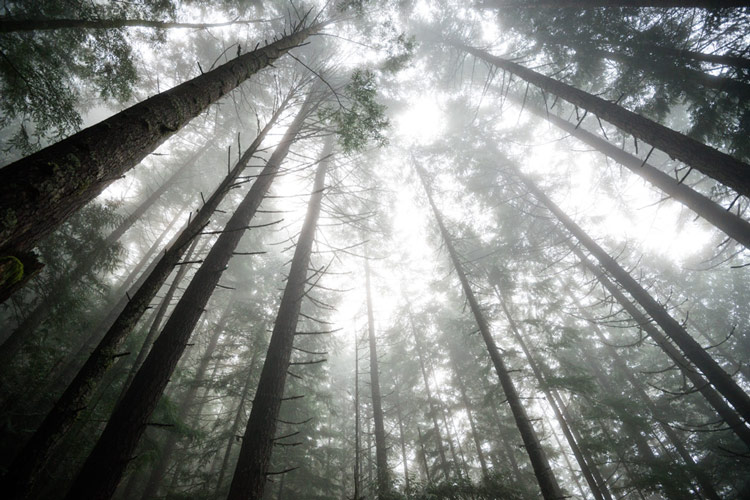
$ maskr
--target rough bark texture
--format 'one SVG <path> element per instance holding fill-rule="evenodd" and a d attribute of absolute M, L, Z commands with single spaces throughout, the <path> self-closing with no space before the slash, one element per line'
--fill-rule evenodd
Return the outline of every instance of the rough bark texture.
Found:
<path fill-rule="evenodd" d="M 278 416 L 281 404 L 302 302 L 306 294 L 308 268 L 322 201 L 326 173 L 333 146 L 332 138 L 328 138 L 321 160 L 318 166 L 305 220 L 295 250 L 285 288 L 280 304 L 265 361 L 262 369 L 251 412 L 244 435 L 239 457 L 228 496 L 228 500 L 261 500 L 264 488 L 274 442 Z"/>
<path fill-rule="evenodd" d="M 137 292 L 129 296 L 123 309 L 81 369 L 11 466 L 5 480 L 6 491 L 11 491 L 11 498 L 22 497 L 41 470 L 55 446 L 71 427 L 82 409 L 86 407 L 91 396 L 98 383 L 117 358 L 119 349 L 185 252 L 194 237 L 202 230 L 217 207 L 239 175 L 245 168 L 279 114 L 279 109 L 232 170 L 172 244 L 154 264 L 148 275 L 143 277 Z M 271 176 L 261 176 L 258 181 L 270 180 Z M 129 457 L 123 459 L 123 468 Z M 116 487 L 116 480 L 111 488 Z"/>
<path fill-rule="evenodd" d="M 423 184 L 442 237 L 448 251 L 450 259 L 461 283 L 463 290 L 497 373 L 502 387 L 529 457 L 543 497 L 547 500 L 560 500 L 567 498 L 560 488 L 541 444 L 523 405 L 519 394 L 492 336 L 489 325 L 475 297 L 458 255 L 454 247 L 449 234 L 443 223 L 442 218 L 434 202 L 422 170 L 417 166 L 417 171 Z"/>
<path fill-rule="evenodd" d="M 688 186 L 644 161 L 601 138 L 564 119 L 533 106 L 525 107 L 538 116 L 544 118 L 557 127 L 627 168 L 632 172 L 646 180 L 676 201 L 687 207 L 744 246 L 750 249 L 750 222 L 727 210 L 707 197 L 692 189 Z"/>
<path fill-rule="evenodd" d="M 750 197 L 750 165 L 736 159 L 729 155 L 651 120 L 630 111 L 616 104 L 543 75 L 520 65 L 458 42 L 449 42 L 454 46 L 467 52 L 499 68 L 510 72 L 524 80 L 581 108 L 596 115 L 649 144 L 733 189 L 740 194 Z"/>
<path fill-rule="evenodd" d="M 365 253 L 365 279 L 368 325 L 369 363 L 370 367 L 370 385 L 373 409 L 373 415 L 375 431 L 375 443 L 377 478 L 377 490 L 380 497 L 387 495 L 390 490 L 389 474 L 387 464 L 387 454 L 385 436 L 384 420 L 380 387 L 378 362 L 377 355 L 371 287 L 369 259 Z"/>
<path fill-rule="evenodd" d="M 237 208 L 201 265 L 178 303 L 124 397 L 115 409 L 104 431 L 85 463 L 67 496 L 69 500 L 84 498 L 108 498 L 113 493 L 132 454 L 171 376 L 208 301 L 249 224 L 266 194 L 304 121 L 308 108 L 306 102 L 243 200 Z M 247 151 L 239 162 L 246 164 L 251 156 Z"/>
<path fill-rule="evenodd" d="M 531 181 L 519 173 L 519 178 L 536 199 L 548 208 L 566 228 L 597 260 L 604 269 L 613 276 L 620 285 L 628 292 L 661 327 L 667 335 L 682 351 L 689 360 L 696 365 L 714 387 L 731 403 L 746 422 L 750 422 L 750 398 L 733 379 L 705 350 L 699 343 L 695 341 L 681 324 L 677 321 L 624 269 L 603 249 L 576 224 Z"/>
<path fill-rule="evenodd" d="M 299 30 L 268 45 L 243 55 L 213 70 L 135 105 L 102 122 L 1 169 L 0 174 L 0 257 L 31 249 L 43 238 L 115 180 L 137 164 L 170 136 L 211 105 L 258 71 L 264 68 L 322 28 L 322 23 Z"/>
<path fill-rule="evenodd" d="M 205 29 L 240 24 L 260 23 L 264 21 L 252 20 L 240 20 L 217 23 L 192 23 L 157 21 L 142 19 L 75 19 L 53 18 L 37 18 L 21 19 L 6 17 L 0 17 L 0 33 L 23 31 L 34 31 L 64 29 L 113 29 L 129 27 L 136 27 L 166 29 L 180 28 L 197 29 Z"/>

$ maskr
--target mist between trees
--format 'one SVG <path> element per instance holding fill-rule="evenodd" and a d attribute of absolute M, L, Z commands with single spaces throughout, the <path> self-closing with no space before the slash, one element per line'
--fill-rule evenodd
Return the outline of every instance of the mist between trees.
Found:
<path fill-rule="evenodd" d="M 0 20 L 0 376 L 0 492 L 8 499 L 472 499 L 742 499 L 750 497 L 750 138 L 750 1 L 374 1 L 284 2 L 175 0 L 106 2 L 40 0 L 5 4 Z"/>

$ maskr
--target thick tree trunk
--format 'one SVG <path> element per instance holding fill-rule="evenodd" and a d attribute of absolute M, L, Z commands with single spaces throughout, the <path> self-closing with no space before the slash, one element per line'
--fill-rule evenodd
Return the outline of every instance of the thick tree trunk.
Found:
<path fill-rule="evenodd" d="M 489 325 L 475 297 L 458 255 L 433 199 L 423 171 L 417 166 L 416 168 L 423 185 L 451 261 L 461 283 L 463 290 L 488 351 L 498 376 L 533 468 L 543 496 L 547 500 L 566 498 L 559 486 L 546 455 L 523 405 L 514 383 L 491 334 Z"/>
<path fill-rule="evenodd" d="M 200 360 L 193 379 L 181 400 L 177 412 L 178 418 L 184 419 L 193 405 L 200 386 L 204 381 L 208 366 L 212 359 L 232 308 L 232 301 L 222 313 L 211 337 L 205 351 Z M 155 498 L 158 490 L 177 445 L 179 437 L 176 433 L 172 432 L 167 435 L 166 441 L 161 449 L 158 461 L 151 470 L 144 489 L 141 495 L 141 500 L 148 500 Z"/>
<path fill-rule="evenodd" d="M 745 247 L 750 249 L 750 222 L 727 210 L 718 204 L 667 174 L 635 156 L 630 154 L 605 140 L 564 119 L 536 107 L 527 105 L 526 108 L 538 116 L 544 118 L 557 127 L 627 168 L 678 202 L 687 207 Z"/>
<path fill-rule="evenodd" d="M 667 336 L 654 326 L 649 318 L 636 307 L 604 273 L 601 269 L 588 259 L 578 247 L 571 245 L 573 251 L 585 267 L 590 270 L 602 285 L 634 320 L 643 331 L 647 333 L 672 360 L 682 373 L 704 397 L 728 426 L 743 442 L 750 450 L 750 429 L 742 420 L 736 411 L 731 408 L 722 397 L 696 369 L 690 361 L 668 340 Z"/>
<path fill-rule="evenodd" d="M 229 500 L 262 499 L 277 426 L 277 421 L 283 397 L 302 301 L 306 295 L 307 273 L 325 186 L 325 179 L 333 147 L 333 137 L 328 137 L 315 176 L 312 194 L 308 203 L 307 213 L 300 233 L 283 295 L 280 304 L 266 357 L 243 439 L 240 454 L 228 496 Z"/>
<path fill-rule="evenodd" d="M 0 33 L 65 29 L 113 29 L 131 27 L 166 29 L 184 28 L 191 29 L 206 29 L 241 24 L 250 24 L 266 22 L 262 20 L 239 20 L 216 23 L 193 23 L 158 21 L 142 19 L 76 19 L 54 18 L 38 18 L 22 19 L 7 17 L 0 17 Z"/>
<path fill-rule="evenodd" d="M 219 204 L 244 169 L 279 115 L 279 109 L 248 149 L 235 167 L 196 214 L 170 247 L 163 254 L 140 284 L 137 292 L 129 296 L 124 308 L 74 379 L 13 463 L 4 481 L 5 491 L 10 492 L 10 498 L 22 497 L 43 467 L 54 447 L 73 424 L 81 410 L 85 408 L 95 387 L 117 358 L 119 348 L 135 326 L 173 269 L 179 262 L 191 241 L 204 227 Z M 269 160 L 261 175 L 251 189 L 252 193 L 262 197 L 278 167 Z M 116 468 L 121 472 L 130 455 L 123 457 L 123 465 Z M 115 482 L 106 488 L 113 491 L 116 486 Z M 282 142 L 279 147 L 288 149 L 289 145 Z M 157 401 L 160 394 L 152 397 Z M 241 235 L 243 231 L 233 231 Z M 286 106 L 287 99 L 280 109 Z M 132 445 L 138 442 L 136 438 Z"/>
<path fill-rule="evenodd" d="M 390 485 L 385 437 L 384 419 L 382 407 L 382 401 L 380 388 L 379 373 L 372 301 L 369 258 L 365 249 L 365 282 L 367 309 L 370 377 L 370 385 L 373 408 L 373 414 L 375 433 L 375 443 L 378 496 L 382 497 L 388 494 L 390 490 Z"/>
<path fill-rule="evenodd" d="M 68 500 L 107 497 L 115 490 L 125 466 L 130 458 L 147 424 L 148 419 L 155 408 L 189 340 L 191 334 L 249 224 L 266 194 L 309 112 L 309 99 L 292 123 L 260 174 L 226 225 L 185 291 L 128 390 L 116 408 L 96 445 L 84 464 L 67 496 Z M 252 155 L 247 151 L 239 162 L 246 165 Z"/>
<path fill-rule="evenodd" d="M 0 169 L 0 258 L 32 249 L 40 240 L 100 193 L 112 182 L 137 164 L 163 142 L 204 110 L 250 77 L 305 41 L 307 37 L 321 30 L 325 23 L 298 29 L 266 46 L 243 55 L 211 71 L 135 105 L 102 122 L 12 164 Z"/>
<path fill-rule="evenodd" d="M 598 482 L 593 471 L 596 467 L 591 458 L 587 460 L 572 433 L 570 427 L 570 422 L 565 419 L 554 397 L 536 360 L 532 355 L 511 314 L 507 304 L 507 299 L 496 284 L 492 284 L 509 325 L 509 330 L 513 337 L 521 348 L 536 379 L 541 387 L 566 439 L 571 450 L 592 493 L 597 500 L 613 500 L 605 482 Z M 600 478 L 601 474 L 595 474 Z"/>
<path fill-rule="evenodd" d="M 653 121 L 630 111 L 616 104 L 543 75 L 520 65 L 458 42 L 448 42 L 455 47 L 461 49 L 542 89 L 590 112 L 662 151 L 745 196 L 750 197 L 750 165 L 736 159 L 731 156 Z"/>
<path fill-rule="evenodd" d="M 554 203 L 529 179 L 518 172 L 518 177 L 539 202 L 546 206 L 555 216 L 597 260 L 604 269 L 613 276 L 622 287 L 632 296 L 661 327 L 668 336 L 682 351 L 691 362 L 695 364 L 717 390 L 731 403 L 746 422 L 750 422 L 750 398 L 724 369 L 695 341 L 681 324 L 673 318 L 669 314 L 641 285 Z"/>

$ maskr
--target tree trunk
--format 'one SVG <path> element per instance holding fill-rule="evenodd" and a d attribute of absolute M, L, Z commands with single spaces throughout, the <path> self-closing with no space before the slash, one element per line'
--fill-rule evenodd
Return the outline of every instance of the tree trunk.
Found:
<path fill-rule="evenodd" d="M 401 450 L 402 462 L 405 482 L 404 486 L 404 490 L 407 495 L 410 490 L 410 482 L 405 440 L 404 432 L 403 417 L 400 398 L 398 390 L 399 384 L 397 384 L 397 388 L 395 393 L 396 399 L 396 408 L 399 430 L 399 438 Z"/>
<path fill-rule="evenodd" d="M 668 58 L 697 61 L 705 63 L 713 64 L 740 69 L 750 69 L 750 59 L 745 57 L 726 54 L 707 53 L 672 47 L 667 47 L 654 44 L 642 44 L 642 49 L 657 55 L 662 58 Z"/>
<path fill-rule="evenodd" d="M 417 425 L 419 450 L 418 451 L 422 460 L 425 475 L 427 484 L 432 484 L 432 479 L 431 477 L 429 465 L 427 461 L 421 429 Z"/>
<path fill-rule="evenodd" d="M 65 273 L 47 287 L 48 292 L 41 301 L 27 315 L 0 347 L 0 367 L 7 366 L 9 362 L 23 345 L 54 310 L 61 295 L 90 273 L 95 264 L 99 261 L 103 253 L 113 246 L 133 224 L 141 218 L 144 214 L 185 171 L 192 166 L 197 159 L 208 147 L 204 146 L 187 161 L 182 167 L 178 169 L 110 233 L 105 240 L 78 259 L 73 269 Z"/>
<path fill-rule="evenodd" d="M 223 480 L 227 470 L 232 449 L 235 441 L 238 437 L 237 435 L 242 421 L 245 417 L 245 404 L 251 387 L 251 383 L 254 372 L 259 350 L 255 349 L 249 365 L 247 376 L 235 414 L 235 418 L 232 425 L 230 434 L 223 457 L 221 466 L 217 478 L 217 485 L 214 497 L 218 498 L 222 490 Z"/>
<path fill-rule="evenodd" d="M 365 282 L 367 309 L 370 377 L 371 392 L 375 433 L 375 442 L 378 496 L 383 497 L 391 491 L 390 485 L 385 437 L 384 420 L 380 387 L 379 375 L 372 300 L 369 258 L 365 248 Z"/>
<path fill-rule="evenodd" d="M 729 407 L 723 398 L 697 370 L 689 360 L 671 343 L 664 334 L 653 325 L 650 319 L 643 314 L 595 264 L 586 257 L 580 249 L 571 245 L 573 251 L 585 267 L 590 270 L 601 284 L 615 299 L 643 330 L 657 343 L 673 361 L 683 374 L 704 397 L 717 413 L 750 450 L 750 429 L 742 420 L 736 411 Z"/>
<path fill-rule="evenodd" d="M 538 116 L 544 118 L 557 127 L 627 168 L 635 174 L 641 177 L 678 202 L 687 207 L 748 249 L 750 249 L 750 222 L 727 210 L 707 197 L 699 193 L 688 186 L 639 158 L 624 151 L 605 140 L 564 119 L 533 106 L 527 104 L 526 108 Z"/>
<path fill-rule="evenodd" d="M 509 7 L 520 8 L 572 8 L 585 9 L 607 7 L 627 8 L 636 7 L 671 8 L 693 8 L 712 9 L 750 7 L 750 1 L 746 0 L 484 0 L 480 7 L 501 8 Z"/>
<path fill-rule="evenodd" d="M 425 357 L 423 343 L 419 331 L 416 327 L 412 314 L 409 311 L 409 316 L 410 324 L 414 338 L 416 351 L 425 387 L 425 391 L 429 405 L 429 412 L 433 423 L 433 427 L 435 434 L 436 444 L 444 477 L 445 482 L 450 481 L 450 468 L 447 461 L 443 445 L 443 440 L 437 418 L 438 413 L 438 409 L 431 391 L 424 358 Z"/>
<path fill-rule="evenodd" d="M 493 287 L 509 326 L 509 330 L 513 337 L 521 348 L 535 377 L 543 391 L 573 454 L 592 493 L 597 500 L 613 500 L 606 483 L 597 481 L 597 476 L 600 480 L 602 475 L 593 472 L 596 467 L 591 457 L 587 460 L 571 431 L 570 421 L 565 418 L 557 404 L 557 401 L 553 395 L 537 362 L 532 355 L 516 324 L 507 304 L 507 298 L 498 287 L 498 285 L 493 283 Z"/>
<path fill-rule="evenodd" d="M 449 254 L 451 261 L 461 283 L 463 290 L 488 351 L 498 376 L 533 468 L 543 496 L 546 500 L 566 498 L 558 484 L 542 446 L 538 438 L 504 362 L 490 331 L 489 325 L 482 312 L 472 290 L 452 241 L 443 223 L 442 218 L 434 202 L 421 167 L 415 166 L 423 185 L 442 237 Z"/>
<path fill-rule="evenodd" d="M 667 335 L 682 351 L 689 360 L 695 364 L 717 390 L 731 403 L 746 422 L 750 422 L 750 398 L 710 355 L 689 334 L 682 325 L 673 318 L 669 314 L 644 288 L 554 203 L 528 178 L 517 172 L 518 177 L 539 202 L 546 206 L 591 254 L 595 256 L 602 267 L 613 276 L 662 328 Z"/>
<path fill-rule="evenodd" d="M 453 40 L 450 44 L 471 54 L 499 68 L 507 71 L 534 85 L 592 113 L 649 144 L 733 189 L 744 196 L 750 197 L 750 165 L 736 159 L 731 156 L 653 121 L 623 108 L 616 104 L 543 75 L 520 65 Z"/>
<path fill-rule="evenodd" d="M 75 481 L 67 497 L 70 500 L 111 495 L 147 424 L 147 420 L 155 408 L 189 340 L 191 334 L 249 224 L 266 194 L 291 146 L 300 130 L 309 110 L 309 98 L 292 123 L 264 168 L 226 225 L 185 291 L 128 390 L 111 417 L 104 431 Z M 250 158 L 249 151 L 244 154 L 240 163 L 246 164 Z"/>
<path fill-rule="evenodd" d="M 119 349 L 173 269 L 179 262 L 191 241 L 204 227 L 219 204 L 244 169 L 288 101 L 290 94 L 245 153 L 235 167 L 191 220 L 174 242 L 164 253 L 141 283 L 136 293 L 128 296 L 126 305 L 82 368 L 13 463 L 4 481 L 5 491 L 13 492 L 11 498 L 21 496 L 27 491 L 46 462 L 53 448 L 70 428 L 80 412 L 86 405 L 95 387 L 117 358 Z M 272 163 L 272 156 L 250 192 L 262 198 L 279 166 Z M 118 477 L 129 457 L 129 451 L 116 469 L 120 470 Z M 106 487 L 106 491 L 113 491 L 117 481 L 112 479 L 113 483 Z M 159 400 L 160 393 L 153 396 L 149 406 Z M 288 149 L 289 145 L 282 142 L 279 149 Z M 128 445 L 136 446 L 137 438 Z M 135 432 L 140 437 L 141 429 Z M 242 231 L 233 231 L 241 235 Z M 145 399 L 139 402 L 146 404 Z"/>
<path fill-rule="evenodd" d="M 0 169 L 0 258 L 29 250 L 70 216 L 100 193 L 112 182 L 137 164 L 157 147 L 196 116 L 251 76 L 305 41 L 307 37 L 321 30 L 325 23 L 308 26 L 296 25 L 291 34 L 261 48 L 243 55 L 213 70 L 135 105 L 95 125 L 12 164 Z"/>
<path fill-rule="evenodd" d="M 54 18 L 41 18 L 19 19 L 7 17 L 0 17 L 0 33 L 65 29 L 113 29 L 131 27 L 166 29 L 182 28 L 195 29 L 206 29 L 241 24 L 250 24 L 266 22 L 262 20 L 239 20 L 216 23 L 191 23 L 158 21 L 142 19 L 76 19 Z"/>
<path fill-rule="evenodd" d="M 354 385 L 354 408 L 355 430 L 354 447 L 355 445 L 354 456 L 355 460 L 353 473 L 354 489 L 353 500 L 360 500 L 361 491 L 360 484 L 361 473 L 360 438 L 360 407 L 359 384 L 359 350 L 357 333 L 355 330 L 354 337 L 355 376 Z"/>
<path fill-rule="evenodd" d="M 333 147 L 333 137 L 328 137 L 316 172 L 313 189 L 304 223 L 300 233 L 265 360 L 256 392 L 252 409 L 243 438 L 240 454 L 228 496 L 228 500 L 253 499 L 260 500 L 262 497 L 274 442 L 278 416 L 282 401 L 302 301 L 306 295 L 307 273 L 325 186 L 325 179 Z"/>
<path fill-rule="evenodd" d="M 194 403 L 200 385 L 204 380 L 208 366 L 212 359 L 232 308 L 232 301 L 223 312 L 213 333 L 210 337 L 209 342 L 196 370 L 192 383 L 188 383 L 188 388 L 182 397 L 177 412 L 177 416 L 182 419 L 187 415 L 190 408 Z M 141 497 L 142 500 L 149 500 L 157 497 L 158 490 L 177 445 L 179 438 L 178 434 L 172 432 L 167 435 L 166 443 L 162 446 L 158 461 L 152 469 Z"/>

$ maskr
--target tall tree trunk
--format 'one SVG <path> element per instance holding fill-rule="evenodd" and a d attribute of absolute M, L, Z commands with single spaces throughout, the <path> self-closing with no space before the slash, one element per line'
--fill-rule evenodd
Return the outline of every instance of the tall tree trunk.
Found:
<path fill-rule="evenodd" d="M 212 359 L 220 338 L 226 325 L 227 320 L 232 308 L 232 300 L 223 313 L 211 336 L 205 351 L 200 360 L 193 379 L 181 400 L 177 412 L 178 418 L 185 418 L 194 402 L 199 388 L 205 377 L 208 366 Z M 155 497 L 177 445 L 180 436 L 173 432 L 168 434 L 166 441 L 161 449 L 158 461 L 152 469 L 143 492 L 141 496 L 142 500 L 149 500 Z"/>
<path fill-rule="evenodd" d="M 228 500 L 253 499 L 260 500 L 262 497 L 274 442 L 278 416 L 282 401 L 302 301 L 306 295 L 307 273 L 325 186 L 325 179 L 333 148 L 333 137 L 327 137 L 316 172 L 313 189 L 308 205 L 307 213 L 300 233 L 283 295 L 280 304 L 267 353 L 256 392 L 252 409 L 243 438 L 240 454 L 228 496 Z"/>
<path fill-rule="evenodd" d="M 214 495 L 217 499 L 222 490 L 223 480 L 227 471 L 233 446 L 238 437 L 237 435 L 242 421 L 245 417 L 245 403 L 249 394 L 257 360 L 259 350 L 255 349 L 248 368 L 247 376 L 237 408 L 227 444 L 223 457 L 221 466 L 217 478 L 216 490 Z"/>
<path fill-rule="evenodd" d="M 739 69 L 750 69 L 750 59 L 745 57 L 728 54 L 707 53 L 673 47 L 668 47 L 655 44 L 640 44 L 641 50 L 645 50 L 661 58 L 671 58 L 681 60 L 690 60 L 713 64 Z"/>
<path fill-rule="evenodd" d="M 489 324 L 480 308 L 451 239 L 433 199 L 423 171 L 420 166 L 416 166 L 418 174 L 421 180 L 428 198 L 429 203 L 438 225 L 441 236 L 448 251 L 450 259 L 461 283 L 463 290 L 490 356 L 509 405 L 513 414 L 516 425 L 520 433 L 533 468 L 543 496 L 547 500 L 557 499 L 561 500 L 565 497 L 555 477 L 546 455 L 523 405 L 514 383 L 491 334 Z"/>
<path fill-rule="evenodd" d="M 396 402 L 396 408 L 399 430 L 399 437 L 405 484 L 404 485 L 404 490 L 407 495 L 410 490 L 410 481 L 406 448 L 404 432 L 403 417 L 400 397 L 398 389 L 401 385 L 397 383 L 397 387 L 395 392 Z"/>
<path fill-rule="evenodd" d="M 135 294 L 129 295 L 125 306 L 84 365 L 24 448 L 14 461 L 3 483 L 11 498 L 22 497 L 41 470 L 54 447 L 73 424 L 81 410 L 85 408 L 95 387 L 117 358 L 119 348 L 135 326 L 173 269 L 179 262 L 191 241 L 202 230 L 217 207 L 248 163 L 279 114 L 279 109 L 248 149 L 237 164 L 162 256 L 143 280 Z M 253 206 L 257 207 L 278 168 L 271 160 L 277 160 L 272 156 L 248 195 L 252 194 L 260 197 Z M 288 149 L 289 144 L 282 142 L 277 150 Z M 130 455 L 123 457 L 123 465 L 116 468 L 121 471 Z M 226 233 L 240 235 L 242 231 Z M 116 481 L 106 489 L 116 487 Z M 280 108 L 284 108 L 291 94 Z M 138 443 L 136 438 L 129 446 Z M 154 395 L 153 399 L 158 400 L 159 395 Z M 142 429 L 136 432 L 140 436 Z M 141 403 L 146 404 L 145 398 Z"/>
<path fill-rule="evenodd" d="M 157 147 L 196 116 L 251 76 L 305 41 L 307 37 L 321 30 L 326 23 L 319 23 L 303 28 L 304 19 L 291 33 L 264 47 L 240 56 L 229 62 L 163 93 L 156 95 L 72 136 L 12 164 L 0 169 L 0 257 L 14 256 L 20 252 L 27 252 L 71 215 L 102 192 L 107 186 L 137 164 Z"/>
<path fill-rule="evenodd" d="M 148 419 L 155 408 L 189 340 L 191 334 L 249 224 L 266 194 L 290 148 L 302 126 L 309 110 L 309 97 L 254 183 L 226 225 L 185 291 L 143 364 L 134 378 L 128 391 L 115 409 L 104 431 L 83 466 L 67 496 L 68 500 L 105 497 L 110 496 L 118 484 L 125 466 L 130 458 L 147 424 Z M 241 163 L 249 161 L 247 153 L 243 155 Z"/>
<path fill-rule="evenodd" d="M 354 335 L 355 378 L 354 383 L 354 414 L 355 424 L 354 455 L 355 459 L 353 475 L 354 489 L 353 500 L 360 500 L 361 491 L 360 484 L 361 473 L 360 438 L 360 405 L 359 382 L 359 350 L 357 333 L 355 330 Z"/>
<path fill-rule="evenodd" d="M 429 463 L 428 465 L 421 429 L 417 425 L 419 450 L 418 451 L 422 460 L 425 475 L 427 484 L 432 484 L 432 479 L 431 477 Z"/>
<path fill-rule="evenodd" d="M 438 422 L 437 417 L 439 411 L 430 388 L 430 385 L 424 358 L 426 357 L 420 331 L 416 327 L 412 314 L 409 311 L 409 316 L 410 324 L 414 338 L 418 361 L 422 375 L 429 406 L 429 411 L 433 424 L 433 429 L 435 434 L 436 444 L 439 455 L 441 468 L 446 482 L 450 480 L 450 469 L 445 454 L 442 436 Z"/>
<path fill-rule="evenodd" d="M 690 335 L 680 323 L 670 316 L 668 312 L 624 269 L 536 186 L 531 180 L 517 172 L 518 177 L 539 202 L 546 206 L 558 219 L 597 260 L 602 267 L 615 278 L 620 285 L 632 296 L 661 327 L 667 335 L 682 351 L 689 360 L 695 364 L 717 390 L 731 403 L 746 422 L 750 422 L 750 398 L 731 377 Z"/>
<path fill-rule="evenodd" d="M 184 172 L 191 167 L 201 154 L 207 149 L 207 144 L 193 155 L 183 166 L 178 169 L 126 218 L 98 245 L 76 260 L 77 264 L 47 287 L 48 292 L 43 298 L 27 315 L 0 347 L 0 367 L 8 366 L 9 362 L 17 353 L 24 343 L 29 341 L 35 331 L 49 316 L 54 310 L 61 295 L 88 275 L 104 253 L 116 243 L 145 213 Z"/>
<path fill-rule="evenodd" d="M 387 495 L 391 489 L 390 485 L 385 437 L 384 420 L 380 387 L 379 374 L 372 299 L 369 258 L 365 248 L 365 281 L 368 327 L 369 360 L 370 372 L 370 381 L 375 433 L 375 443 L 377 478 L 377 488 L 379 497 Z"/>
<path fill-rule="evenodd" d="M 542 89 L 590 112 L 651 145 L 680 160 L 690 167 L 695 169 L 735 190 L 740 194 L 750 197 L 750 166 L 731 156 L 613 103 L 524 67 L 518 64 L 456 41 L 451 41 L 450 44 L 469 53 Z"/>
<path fill-rule="evenodd" d="M 649 318 L 636 307 L 604 273 L 601 269 L 585 256 L 579 248 L 571 246 L 573 251 L 585 267 L 590 270 L 602 285 L 634 320 L 643 331 L 647 333 L 672 360 L 682 373 L 704 397 L 728 426 L 743 442 L 750 450 L 750 429 L 742 420 L 736 411 L 729 407 L 725 400 L 697 370 L 689 360 L 668 340 L 667 336 L 654 326 Z"/>
<path fill-rule="evenodd" d="M 750 249 L 750 222 L 727 210 L 707 197 L 694 190 L 690 187 L 635 156 L 630 154 L 605 140 L 564 119 L 535 106 L 530 106 L 525 107 L 538 116 L 546 119 L 552 124 L 625 167 L 680 203 L 693 211 L 745 247 Z"/>
<path fill-rule="evenodd" d="M 591 457 L 587 460 L 572 432 L 570 426 L 570 421 L 564 417 L 550 388 L 536 360 L 532 355 L 511 314 L 507 304 L 508 298 L 493 282 L 493 287 L 509 326 L 509 330 L 513 337 L 521 348 L 535 377 L 543 391 L 573 454 L 592 493 L 597 500 L 613 500 L 605 482 L 601 481 L 601 476 L 598 472 L 594 474 L 595 465 Z"/>
<path fill-rule="evenodd" d="M 5 17 L 0 17 L 0 33 L 65 29 L 113 29 L 131 27 L 166 29 L 184 28 L 191 29 L 206 29 L 241 24 L 250 24 L 266 22 L 263 20 L 239 20 L 216 23 L 192 23 L 159 21 L 143 19 L 126 19 L 122 18 L 106 19 L 81 19 L 59 18 L 34 18 L 22 19 L 3 16 Z"/>

